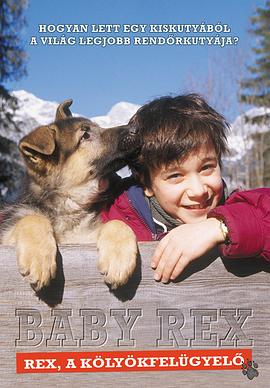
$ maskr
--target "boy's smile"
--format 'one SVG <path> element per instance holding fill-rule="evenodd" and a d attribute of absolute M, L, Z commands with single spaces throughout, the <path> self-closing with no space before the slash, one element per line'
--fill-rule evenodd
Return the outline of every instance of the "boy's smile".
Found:
<path fill-rule="evenodd" d="M 197 152 L 195 151 L 188 156 L 184 161 L 180 162 L 172 163 L 151 174 L 151 188 L 144 189 L 147 196 L 155 196 L 161 207 L 171 216 L 176 219 L 185 223 L 196 223 L 205 220 L 209 211 L 217 206 L 222 196 L 223 186 L 220 168 L 217 156 L 213 147 L 202 146 Z"/>

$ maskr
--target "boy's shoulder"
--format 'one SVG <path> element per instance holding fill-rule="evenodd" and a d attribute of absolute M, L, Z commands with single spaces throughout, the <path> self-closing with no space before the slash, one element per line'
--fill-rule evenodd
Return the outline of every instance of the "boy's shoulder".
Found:
<path fill-rule="evenodd" d="M 254 203 L 259 205 L 259 202 L 264 198 L 269 198 L 270 194 L 270 188 L 264 187 L 260 187 L 262 188 L 246 189 L 248 190 L 239 188 L 232 191 L 228 197 L 226 201 L 227 204 L 232 202 L 241 201 L 245 201 L 254 204 Z"/>
<path fill-rule="evenodd" d="M 145 199 L 143 188 L 138 183 L 132 176 L 126 178 L 114 177 L 111 188 L 111 203 L 107 202 L 107 205 L 101 213 L 101 218 L 103 222 L 107 222 L 111 220 L 119 220 L 124 222 L 131 227 L 137 237 L 138 241 L 151 241 L 156 232 L 149 207 Z"/>
<path fill-rule="evenodd" d="M 132 175 L 124 178 L 115 173 L 115 174 L 111 175 L 109 179 L 109 187 L 108 191 L 110 195 L 110 197 L 114 200 L 118 198 L 118 197 L 125 192 L 131 192 L 136 191 L 142 193 L 143 193 L 143 189 L 141 188 L 136 180 Z"/>

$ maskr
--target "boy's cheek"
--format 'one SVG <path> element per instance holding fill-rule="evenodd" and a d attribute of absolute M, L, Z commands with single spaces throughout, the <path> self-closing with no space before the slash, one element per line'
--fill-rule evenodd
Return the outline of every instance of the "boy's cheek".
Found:
<path fill-rule="evenodd" d="M 222 195 L 223 189 L 223 183 L 222 178 L 220 172 L 217 172 L 216 174 L 212 176 L 211 180 L 209 182 L 210 187 L 212 187 L 215 192 L 215 193 L 220 194 Z"/>

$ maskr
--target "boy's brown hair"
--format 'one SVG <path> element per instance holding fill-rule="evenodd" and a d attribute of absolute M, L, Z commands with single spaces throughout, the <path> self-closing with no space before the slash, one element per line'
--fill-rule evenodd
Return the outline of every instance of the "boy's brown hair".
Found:
<path fill-rule="evenodd" d="M 168 96 L 157 99 L 141 107 L 131 119 L 129 123 L 136 129 L 136 135 L 141 145 L 139 156 L 129 164 L 134 175 L 144 187 L 151 187 L 150 171 L 154 171 L 175 161 L 185 160 L 191 152 L 195 152 L 203 145 L 214 148 L 221 165 L 221 156 L 227 153 L 227 132 L 229 125 L 223 117 L 207 104 L 207 102 L 200 96 L 196 94 L 190 94 L 173 97 Z"/>

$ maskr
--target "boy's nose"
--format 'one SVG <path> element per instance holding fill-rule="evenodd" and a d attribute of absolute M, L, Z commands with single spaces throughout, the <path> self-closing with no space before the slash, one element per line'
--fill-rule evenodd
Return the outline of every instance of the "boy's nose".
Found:
<path fill-rule="evenodd" d="M 188 187 L 186 191 L 189 198 L 194 199 L 200 199 L 208 194 L 207 186 L 204 183 L 200 178 L 201 177 L 192 177 L 189 181 Z"/>

